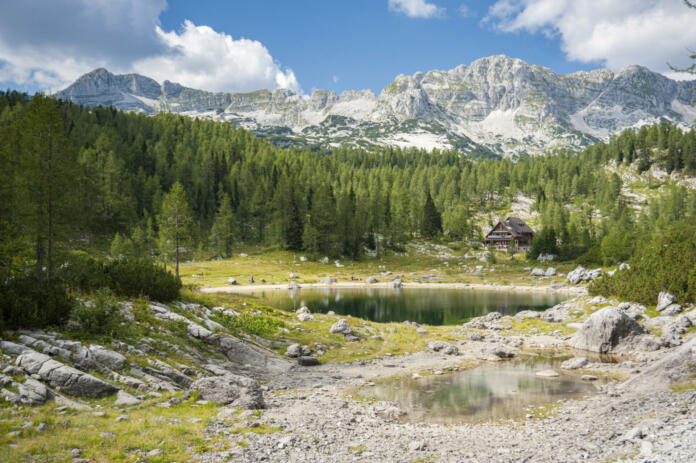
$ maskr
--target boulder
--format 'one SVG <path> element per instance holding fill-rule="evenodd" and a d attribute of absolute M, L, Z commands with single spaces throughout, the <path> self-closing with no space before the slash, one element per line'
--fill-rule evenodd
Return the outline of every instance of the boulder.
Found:
<path fill-rule="evenodd" d="M 397 289 L 402 288 L 402 280 L 400 279 L 396 279 L 391 282 L 392 289 L 393 288 Z"/>
<path fill-rule="evenodd" d="M 111 368 L 119 370 L 125 366 L 126 358 L 121 354 L 112 350 L 107 349 L 102 346 L 96 345 L 91 345 L 89 348 L 90 353 L 93 355 L 96 361 Z"/>
<path fill-rule="evenodd" d="M 236 279 L 231 277 L 226 281 L 231 285 L 238 285 L 238 283 Z"/>
<path fill-rule="evenodd" d="M 568 273 L 567 278 L 568 283 L 576 285 L 586 280 L 587 275 L 587 271 L 582 266 L 578 266 L 577 268 L 572 271 Z"/>
<path fill-rule="evenodd" d="M 285 353 L 286 356 L 289 357 L 293 358 L 298 357 L 302 354 L 302 352 L 300 344 L 291 344 L 287 349 Z"/>
<path fill-rule="evenodd" d="M 490 329 L 489 326 L 492 322 L 501 318 L 502 318 L 502 314 L 498 312 L 491 312 L 483 316 L 474 318 L 468 322 L 463 324 L 464 329 L 465 328 L 486 329 Z"/>
<path fill-rule="evenodd" d="M 16 360 L 16 364 L 28 373 L 32 375 L 37 375 L 42 380 L 66 393 L 77 396 L 97 397 L 112 394 L 117 392 L 118 388 L 100 379 L 57 361 L 46 355 L 31 351 L 19 355 Z"/>
<path fill-rule="evenodd" d="M 297 310 L 296 313 L 299 314 L 311 314 L 311 312 L 309 308 L 305 306 L 303 306 Z"/>
<path fill-rule="evenodd" d="M 422 327 L 419 327 L 415 329 L 417 334 L 425 335 L 429 333 L 426 329 Z"/>
<path fill-rule="evenodd" d="M 242 376 L 231 374 L 220 376 L 216 376 L 203 378 L 196 381 L 191 385 L 191 390 L 199 392 L 202 399 L 218 403 L 224 405 L 230 405 L 235 408 L 246 409 L 261 409 L 265 408 L 265 403 L 260 385 L 253 379 Z"/>
<path fill-rule="evenodd" d="M 53 396 L 45 385 L 35 379 L 29 378 L 23 383 L 18 386 L 18 401 L 23 404 L 28 405 L 39 405 L 43 404 Z"/>
<path fill-rule="evenodd" d="M 632 269 L 631 268 L 631 265 L 627 263 L 621 263 L 618 268 L 619 271 L 628 270 Z"/>
<path fill-rule="evenodd" d="M 585 367 L 589 362 L 588 358 L 582 357 L 575 357 L 565 361 L 561 365 L 561 369 L 572 370 L 579 369 Z"/>
<path fill-rule="evenodd" d="M 298 275 L 293 273 L 294 272 L 290 272 L 289 274 L 289 278 L 292 279 L 298 279 L 299 277 Z"/>
<path fill-rule="evenodd" d="M 320 365 L 320 363 L 318 359 L 314 357 L 308 356 L 302 356 L 298 357 L 298 364 L 301 366 L 315 366 Z"/>
<path fill-rule="evenodd" d="M 576 332 L 569 342 L 570 346 L 580 349 L 596 352 L 605 353 L 613 352 L 619 345 L 627 339 L 645 332 L 644 328 L 633 319 L 627 316 L 625 313 L 614 307 L 608 306 L 594 313 L 586 320 L 581 329 Z"/>
<path fill-rule="evenodd" d="M 297 290 L 301 288 L 301 287 L 297 282 L 293 281 L 292 281 L 288 283 L 287 289 L 292 290 Z"/>
<path fill-rule="evenodd" d="M 365 279 L 366 283 L 371 284 L 378 283 L 377 277 L 371 276 Z"/>
<path fill-rule="evenodd" d="M 552 277 L 557 275 L 557 272 L 555 268 L 551 267 L 548 267 L 544 275 L 547 277 Z"/>
<path fill-rule="evenodd" d="M 302 313 L 297 316 L 298 320 L 304 322 L 311 321 L 315 320 L 315 317 L 311 314 L 306 313 Z"/>
<path fill-rule="evenodd" d="M 540 277 L 545 276 L 545 271 L 541 268 L 535 268 L 531 271 L 530 276 L 535 277 Z"/>
<path fill-rule="evenodd" d="M 0 349 L 9 353 L 13 355 L 19 355 L 26 351 L 31 352 L 33 350 L 23 345 L 7 341 L 0 341 Z"/>
<path fill-rule="evenodd" d="M 141 400 L 125 391 L 122 390 L 118 391 L 116 400 L 113 405 L 122 406 L 133 406 L 141 403 Z"/>
<path fill-rule="evenodd" d="M 442 353 L 446 355 L 459 355 L 459 349 L 455 346 L 449 343 L 442 341 L 436 341 L 428 343 L 428 348 L 433 351 Z"/>
<path fill-rule="evenodd" d="M 662 312 L 664 310 L 669 306 L 676 302 L 676 297 L 668 292 L 660 292 L 658 296 L 657 304 L 656 309 L 658 312 Z"/>
<path fill-rule="evenodd" d="M 662 310 L 662 314 L 668 316 L 673 316 L 677 315 L 683 311 L 683 309 L 681 305 L 672 303 L 674 304 L 671 304 L 667 306 L 667 307 Z"/>
<path fill-rule="evenodd" d="M 320 279 L 319 283 L 325 285 L 331 285 L 334 283 L 333 278 L 329 277 L 325 277 L 321 279 Z"/>
<path fill-rule="evenodd" d="M 341 319 L 332 325 L 330 329 L 330 333 L 335 334 L 350 335 L 354 334 L 352 329 L 345 319 Z"/>
<path fill-rule="evenodd" d="M 540 316 L 539 312 L 532 310 L 522 310 L 514 315 L 514 318 L 518 320 L 523 320 L 531 318 L 539 318 Z"/>
<path fill-rule="evenodd" d="M 329 262 L 329 258 L 327 257 L 323 257 L 325 258 L 320 259 L 320 263 L 324 264 L 328 264 Z"/>

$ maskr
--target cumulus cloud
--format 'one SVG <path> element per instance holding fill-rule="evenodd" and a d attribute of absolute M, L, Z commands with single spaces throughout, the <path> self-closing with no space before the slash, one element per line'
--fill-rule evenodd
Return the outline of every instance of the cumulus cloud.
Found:
<path fill-rule="evenodd" d="M 476 11 L 472 9 L 472 8 L 465 4 L 461 4 L 458 9 L 459 12 L 462 17 L 467 18 L 475 17 L 476 15 Z"/>
<path fill-rule="evenodd" d="M 113 72 L 138 72 L 161 81 L 166 79 L 191 87 L 215 91 L 248 91 L 263 88 L 288 88 L 300 92 L 300 87 L 292 70 L 283 70 L 260 42 L 243 38 L 236 39 L 224 33 L 186 21 L 180 31 L 163 31 L 158 17 L 167 7 L 166 0 L 5 0 L 0 17 L 0 81 L 42 90 L 55 90 L 64 87 L 81 75 L 98 67 L 104 67 Z"/>
<path fill-rule="evenodd" d="M 266 47 L 257 41 L 242 38 L 236 40 L 231 36 L 214 30 L 207 26 L 198 26 L 186 20 L 181 31 L 164 32 L 158 25 L 156 29 L 159 37 L 167 46 L 167 52 L 137 61 L 133 66 L 135 71 L 161 81 L 176 76 L 177 82 L 190 87 L 214 91 L 252 91 L 261 88 L 287 88 L 297 91 L 301 90 L 294 74 L 291 70 L 283 71 L 273 58 Z"/>
<path fill-rule="evenodd" d="M 444 15 L 445 9 L 438 6 L 432 3 L 429 3 L 425 0 L 388 0 L 388 8 L 392 11 L 404 14 L 409 17 L 414 18 L 431 18 Z"/>
<path fill-rule="evenodd" d="M 603 2 L 591 0 L 500 0 L 491 6 L 483 21 L 504 32 L 524 31 L 544 34 L 551 37 L 559 37 L 563 50 L 569 59 L 582 62 L 599 62 L 616 71 L 630 64 L 640 64 L 673 77 L 684 78 L 689 75 L 677 75 L 671 72 L 667 62 L 680 67 L 688 63 L 688 49 L 696 46 L 696 10 L 687 8 L 682 2 L 674 0 L 618 0 Z"/>

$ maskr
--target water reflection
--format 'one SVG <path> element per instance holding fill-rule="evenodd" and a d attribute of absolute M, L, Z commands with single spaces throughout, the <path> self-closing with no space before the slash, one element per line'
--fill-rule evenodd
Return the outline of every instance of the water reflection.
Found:
<path fill-rule="evenodd" d="M 429 288 L 407 288 L 403 289 L 373 288 L 309 288 L 294 291 L 282 290 L 260 290 L 251 294 L 262 297 L 275 307 L 287 310 L 294 310 L 306 304 L 312 312 L 325 313 L 332 310 L 338 314 L 349 315 L 380 322 L 399 322 L 408 320 L 431 325 L 454 325 L 492 311 L 497 311 L 506 314 L 513 314 L 522 310 L 543 310 L 558 303 L 568 297 L 557 293 L 534 293 L 509 290 L 472 290 Z"/>
<path fill-rule="evenodd" d="M 558 368 L 560 360 L 547 360 L 541 361 L 529 359 L 505 362 L 500 364 L 487 365 L 459 373 L 440 376 L 429 376 L 418 378 L 402 377 L 359 390 L 364 397 L 397 402 L 411 420 L 442 423 L 477 422 L 524 417 L 530 408 L 553 403 L 560 399 L 579 398 L 595 393 L 597 389 L 594 384 L 584 382 L 575 376 L 565 375 Z M 536 377 L 534 372 L 554 367 L 562 375 L 555 378 Z"/>

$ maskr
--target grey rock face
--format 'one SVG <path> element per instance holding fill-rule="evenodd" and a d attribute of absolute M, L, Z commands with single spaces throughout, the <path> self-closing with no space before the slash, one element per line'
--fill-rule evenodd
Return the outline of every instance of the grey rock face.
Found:
<path fill-rule="evenodd" d="M 266 407 L 261 388 L 255 380 L 237 375 L 229 374 L 227 375 L 203 378 L 196 381 L 191 385 L 191 390 L 200 392 L 201 398 L 224 405 L 231 405 L 236 408 L 249 409 L 262 409 Z"/>
<path fill-rule="evenodd" d="M 667 307 L 676 302 L 676 297 L 668 292 L 659 292 L 656 308 L 657 311 L 660 312 L 666 309 Z"/>
<path fill-rule="evenodd" d="M 285 355 L 292 358 L 299 357 L 302 353 L 301 346 L 298 344 L 291 344 L 287 349 L 285 353 Z"/>
<path fill-rule="evenodd" d="M 38 381 L 31 378 L 28 378 L 24 383 L 19 385 L 18 390 L 18 399 L 20 403 L 27 405 L 41 405 L 51 398 L 51 394 L 46 386 Z"/>
<path fill-rule="evenodd" d="M 262 134 L 270 128 L 284 130 L 288 137 L 303 143 L 335 143 L 350 145 L 359 140 L 375 145 L 409 142 L 408 135 L 420 134 L 433 139 L 439 147 L 504 155 L 542 152 L 551 147 L 581 148 L 638 123 L 652 123 L 664 118 L 692 125 L 693 114 L 688 108 L 694 98 L 694 82 L 677 82 L 639 66 L 629 66 L 618 72 L 603 69 L 564 75 L 505 56 L 498 55 L 478 59 L 469 66 L 462 65 L 448 71 L 435 70 L 410 76 L 400 75 L 377 96 L 370 91 L 346 91 L 339 95 L 332 91 L 316 90 L 308 100 L 286 89 L 264 90 L 242 94 L 215 93 L 192 89 L 166 81 L 161 85 L 149 78 L 135 74 L 115 75 L 101 68 L 86 74 L 56 96 L 79 104 L 113 106 L 119 109 L 155 114 L 160 111 L 184 112 L 233 122 Z"/>
<path fill-rule="evenodd" d="M 693 365 L 696 365 L 696 336 L 689 341 L 662 359 L 656 362 L 640 373 L 622 384 L 621 389 L 634 392 L 639 391 L 649 391 L 667 388 L 673 384 L 690 377 L 693 373 Z"/>
<path fill-rule="evenodd" d="M 643 327 L 634 320 L 618 309 L 613 307 L 606 307 L 594 313 L 586 320 L 581 329 L 574 334 L 569 343 L 573 347 L 594 352 L 607 353 L 614 351 L 619 344 L 629 338 L 644 333 Z"/>
<path fill-rule="evenodd" d="M 64 392 L 72 395 L 79 396 L 98 397 L 115 393 L 118 389 L 114 386 L 88 374 L 54 360 L 46 355 L 31 351 L 18 356 L 16 360 L 16 364 L 30 374 L 36 374 L 42 380 L 54 387 L 58 387 Z"/>
<path fill-rule="evenodd" d="M 96 360 L 98 362 L 102 364 L 110 367 L 119 370 L 123 368 L 126 362 L 126 358 L 119 353 L 105 348 L 101 346 L 95 345 L 89 346 L 89 350 Z"/>

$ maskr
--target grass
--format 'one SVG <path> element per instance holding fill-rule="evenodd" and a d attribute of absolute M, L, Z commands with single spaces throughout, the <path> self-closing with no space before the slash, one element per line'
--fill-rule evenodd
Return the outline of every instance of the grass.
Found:
<path fill-rule="evenodd" d="M 290 272 L 298 275 L 297 283 L 314 283 L 325 277 L 336 278 L 339 282 L 350 281 L 352 276 L 363 281 L 371 275 L 383 280 L 378 273 L 388 270 L 394 274 L 403 274 L 403 282 L 413 282 L 427 274 L 433 274 L 440 278 L 439 282 L 448 283 L 470 283 L 544 285 L 563 282 L 563 277 L 555 277 L 544 280 L 529 277 L 525 267 L 544 267 L 553 266 L 560 272 L 566 273 L 575 266 L 569 263 L 540 264 L 526 261 L 523 254 L 518 254 L 512 257 L 504 252 L 496 252 L 496 264 L 487 264 L 471 258 L 464 258 L 468 250 L 453 246 L 457 250 L 452 249 L 453 258 L 441 258 L 417 252 L 416 248 L 410 247 L 404 255 L 389 255 L 382 257 L 365 257 L 359 261 L 340 261 L 346 267 L 338 268 L 331 259 L 328 264 L 312 261 L 301 262 L 300 258 L 303 254 L 274 250 L 247 251 L 248 257 L 241 257 L 237 254 L 232 258 L 228 259 L 180 263 L 180 270 L 183 283 L 192 287 L 218 287 L 227 285 L 228 278 L 235 278 L 239 284 L 245 285 L 253 274 L 256 285 L 288 283 Z M 472 268 L 483 264 L 485 276 L 468 272 L 465 266 Z"/>
<path fill-rule="evenodd" d="M 2 460 L 6 463 L 32 461 L 32 456 L 41 457 L 41 461 L 62 462 L 73 461 L 70 452 L 74 447 L 82 450 L 81 457 L 96 462 L 129 462 L 138 460 L 140 452 L 146 453 L 156 449 L 162 450 L 164 454 L 146 457 L 151 462 L 189 461 L 195 453 L 224 449 L 235 443 L 226 441 L 223 436 L 207 436 L 205 430 L 219 412 L 214 404 L 198 405 L 194 396 L 170 408 L 159 407 L 154 404 L 173 396 L 166 395 L 161 398 L 149 400 L 138 406 L 124 410 L 113 406 L 113 398 L 92 401 L 91 405 L 101 408 L 86 411 L 58 410 L 58 406 L 54 403 L 32 408 L 6 406 L 0 409 L 0 446 L 3 450 Z M 40 423 L 45 423 L 49 426 L 43 431 L 37 431 L 36 426 Z M 19 430 L 21 435 L 12 438 L 7 434 Z M 120 415 L 129 415 L 125 421 L 115 421 Z M 24 423 L 32 423 L 31 427 L 22 430 Z M 92 413 L 98 410 L 105 416 L 96 416 Z M 110 437 L 101 433 L 113 433 L 116 437 Z"/>

